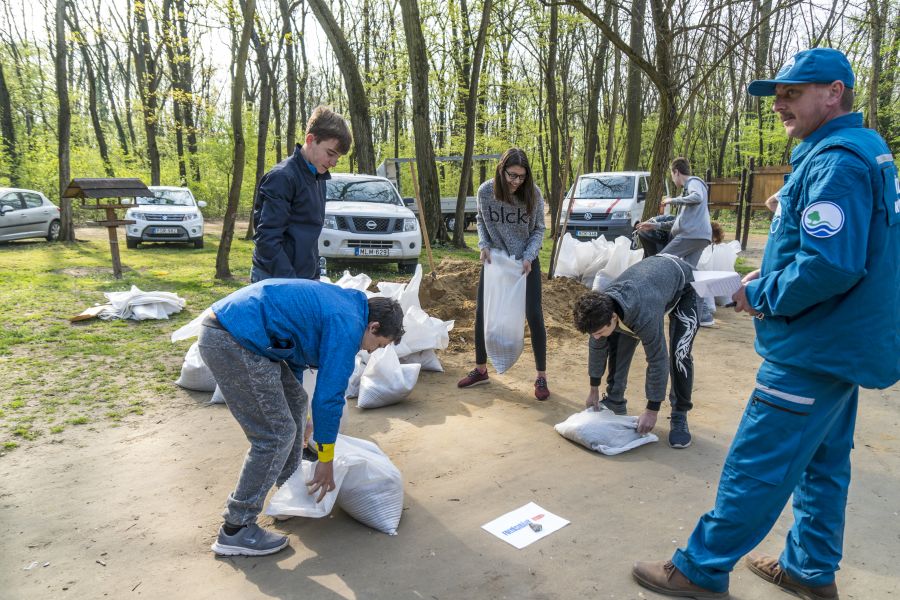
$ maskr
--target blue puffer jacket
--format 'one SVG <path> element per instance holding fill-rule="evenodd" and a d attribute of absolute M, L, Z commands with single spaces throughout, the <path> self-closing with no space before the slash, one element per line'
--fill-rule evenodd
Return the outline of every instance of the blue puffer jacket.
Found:
<path fill-rule="evenodd" d="M 252 263 L 270 277 L 318 279 L 319 275 L 318 239 L 324 223 L 326 192 L 326 180 L 330 179 L 330 173 L 318 174 L 313 172 L 301 154 L 301 147 L 297 145 L 293 155 L 272 168 L 261 180 L 253 213 L 255 232 L 254 238 L 255 246 Z"/>
<path fill-rule="evenodd" d="M 267 279 L 240 289 L 211 306 L 220 323 L 243 348 L 274 361 L 285 361 L 301 382 L 304 369 L 308 367 L 318 368 L 315 392 L 311 403 L 316 441 L 323 444 L 334 444 L 344 404 L 344 392 L 355 365 L 355 357 L 359 350 L 368 319 L 368 301 L 363 291 L 345 289 L 330 284 L 301 279 Z"/>
<path fill-rule="evenodd" d="M 885 388 L 900 380 L 900 206 L 896 165 L 885 142 L 876 132 L 862 127 L 862 114 L 854 112 L 829 121 L 804 140 L 792 153 L 792 171 L 780 193 L 780 206 L 773 219 L 759 278 L 746 286 L 748 302 L 765 316 L 756 322 L 756 350 L 767 360 L 871 388 Z"/>

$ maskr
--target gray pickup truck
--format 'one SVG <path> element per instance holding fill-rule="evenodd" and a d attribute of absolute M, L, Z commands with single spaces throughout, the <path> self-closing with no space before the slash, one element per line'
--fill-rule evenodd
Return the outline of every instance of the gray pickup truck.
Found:
<path fill-rule="evenodd" d="M 441 197 L 441 210 L 447 231 L 453 231 L 456 219 L 456 197 Z M 467 196 L 464 209 L 465 220 L 463 230 L 467 229 L 476 222 L 477 204 L 475 196 Z M 414 197 L 404 197 L 403 200 L 407 207 L 417 214 L 417 209 Z"/>

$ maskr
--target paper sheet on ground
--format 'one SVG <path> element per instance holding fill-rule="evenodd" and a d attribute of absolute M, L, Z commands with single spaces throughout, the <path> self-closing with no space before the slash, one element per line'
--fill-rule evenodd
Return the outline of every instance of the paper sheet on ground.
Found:
<path fill-rule="evenodd" d="M 537 540 L 543 538 L 567 525 L 569 521 L 547 511 L 534 503 L 531 502 L 520 508 L 512 511 L 482 526 L 483 529 L 519 549 L 523 548 Z M 540 525 L 540 531 L 534 531 L 530 524 Z"/>
<path fill-rule="evenodd" d="M 741 287 L 741 275 L 732 271 L 693 271 L 694 280 L 692 284 L 699 296 L 706 297 L 726 296 L 729 298 Z"/>

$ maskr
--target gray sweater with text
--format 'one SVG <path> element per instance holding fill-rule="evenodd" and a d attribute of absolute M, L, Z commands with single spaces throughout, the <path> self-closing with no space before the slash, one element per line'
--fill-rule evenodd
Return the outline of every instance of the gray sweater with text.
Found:
<path fill-rule="evenodd" d="M 545 229 L 544 218 L 544 203 L 539 190 L 535 187 L 535 205 L 530 216 L 526 210 L 525 203 L 514 196 L 516 204 L 505 203 L 497 199 L 494 194 L 494 179 L 489 179 L 479 187 L 477 197 L 477 227 L 479 238 L 478 248 L 499 249 L 514 258 L 535 261 L 542 245 Z"/>

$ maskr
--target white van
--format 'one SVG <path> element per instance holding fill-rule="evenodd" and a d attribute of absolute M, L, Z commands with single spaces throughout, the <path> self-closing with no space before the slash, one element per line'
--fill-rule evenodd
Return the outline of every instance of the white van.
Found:
<path fill-rule="evenodd" d="M 324 226 L 318 241 L 319 255 L 329 260 L 346 261 L 359 261 L 373 263 L 396 262 L 401 273 L 414 273 L 423 241 L 416 216 L 406 207 L 393 184 L 386 178 L 367 175 L 333 174 L 326 184 L 326 201 Z"/>
<path fill-rule="evenodd" d="M 641 221 L 647 193 L 650 173 L 645 171 L 626 171 L 624 172 L 602 172 L 585 174 L 578 179 L 574 197 L 572 210 L 566 222 L 566 214 L 572 190 L 566 192 L 563 202 L 560 224 L 566 223 L 566 231 L 579 240 L 593 239 L 602 235 L 611 240 L 619 236 L 631 236 L 635 226 Z"/>

